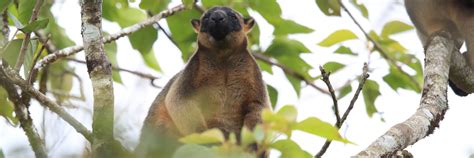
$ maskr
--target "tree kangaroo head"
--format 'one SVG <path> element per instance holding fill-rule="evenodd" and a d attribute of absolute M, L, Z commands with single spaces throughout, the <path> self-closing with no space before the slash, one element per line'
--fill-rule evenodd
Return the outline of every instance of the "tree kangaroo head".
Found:
<path fill-rule="evenodd" d="M 191 22 L 196 33 L 198 33 L 198 41 L 199 45 L 208 48 L 212 48 L 229 49 L 233 48 L 240 47 L 247 44 L 247 40 L 246 35 L 251 29 L 254 24 L 253 17 L 245 18 L 239 13 L 227 7 L 222 7 L 218 6 L 210 9 L 201 16 L 200 20 L 194 19 Z"/>

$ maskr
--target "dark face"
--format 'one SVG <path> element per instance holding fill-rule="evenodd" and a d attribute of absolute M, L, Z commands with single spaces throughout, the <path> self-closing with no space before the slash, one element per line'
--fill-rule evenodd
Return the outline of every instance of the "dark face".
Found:
<path fill-rule="evenodd" d="M 235 31 L 236 32 L 243 30 L 240 22 L 239 19 L 242 19 L 242 16 L 238 13 L 235 12 L 231 9 L 227 7 L 213 7 L 206 12 L 201 19 L 201 23 L 200 32 L 204 32 L 209 34 L 210 35 L 217 41 L 223 40 L 228 34 Z"/>

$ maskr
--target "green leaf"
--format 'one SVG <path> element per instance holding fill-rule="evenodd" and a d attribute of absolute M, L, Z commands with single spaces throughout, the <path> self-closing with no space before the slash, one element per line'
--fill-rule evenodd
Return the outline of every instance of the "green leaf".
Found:
<path fill-rule="evenodd" d="M 29 72 L 33 65 L 32 66 L 35 54 L 37 51 L 39 54 L 38 41 L 36 40 L 30 40 L 29 43 L 28 47 L 25 53 L 24 64 L 23 69 L 24 67 L 24 74 L 25 76 L 29 76 Z"/>
<path fill-rule="evenodd" d="M 216 128 L 214 128 L 201 133 L 197 133 L 191 134 L 180 139 L 178 140 L 181 142 L 189 144 L 206 144 L 219 143 L 223 143 L 225 140 L 224 133 L 223 135 L 222 131 Z"/>
<path fill-rule="evenodd" d="M 191 56 L 194 51 L 194 48 L 192 44 L 195 43 L 196 39 L 197 39 L 197 35 L 192 28 L 192 26 L 190 22 L 191 19 L 197 19 L 200 17 L 200 13 L 194 9 L 190 10 L 187 10 L 177 13 L 170 17 L 166 18 L 169 28 L 170 31 L 173 38 L 178 45 L 178 47 L 182 53 L 182 60 L 187 61 Z"/>
<path fill-rule="evenodd" d="M 340 13 L 341 8 L 338 0 L 316 0 L 316 3 L 321 11 L 326 15 L 329 16 L 338 16 L 342 15 Z"/>
<path fill-rule="evenodd" d="M 307 27 L 297 23 L 291 20 L 283 20 L 277 24 L 274 25 L 275 29 L 273 33 L 273 34 L 277 36 L 279 35 L 283 35 L 299 33 L 310 33 L 314 31 L 313 29 Z"/>
<path fill-rule="evenodd" d="M 413 29 L 413 26 L 411 26 L 407 24 L 397 20 L 393 21 L 386 23 L 382 30 L 381 36 L 384 37 L 388 37 L 390 35 L 406 31 Z"/>
<path fill-rule="evenodd" d="M 127 27 L 135 24 L 147 18 L 147 16 L 142 10 L 134 8 L 125 8 L 118 10 L 118 15 L 117 19 L 115 19 L 118 24 L 123 28 L 123 27 Z M 153 27 L 151 26 L 147 26 L 151 28 Z M 141 30 L 143 30 L 142 28 Z"/>
<path fill-rule="evenodd" d="M 355 56 L 358 54 L 356 54 L 349 48 L 344 46 L 340 46 L 334 53 L 339 54 L 346 54 Z"/>
<path fill-rule="evenodd" d="M 319 119 L 315 117 L 310 117 L 298 123 L 294 126 L 294 130 L 299 130 L 331 140 L 338 141 L 345 143 L 351 143 L 351 142 L 344 138 L 339 134 L 338 129 L 330 124 Z"/>
<path fill-rule="evenodd" d="M 364 4 L 360 3 L 358 3 L 358 0 L 350 0 L 351 4 L 353 4 L 355 8 L 357 8 L 365 18 L 369 18 L 369 14 L 367 9 Z"/>
<path fill-rule="evenodd" d="M 290 75 L 285 75 L 295 91 L 298 97 L 300 96 L 301 88 L 301 80 L 294 77 Z"/>
<path fill-rule="evenodd" d="M 256 142 L 256 139 L 254 134 L 253 134 L 251 130 L 244 126 L 243 128 L 242 126 L 241 133 L 241 146 L 246 146 Z"/>
<path fill-rule="evenodd" d="M 54 19 L 55 18 L 53 18 L 49 20 L 49 22 L 48 26 L 45 30 L 45 32 L 49 32 L 51 34 L 50 39 L 51 42 L 55 45 L 57 49 L 62 49 L 76 44 L 69 38 L 69 37 L 65 32 L 65 31 L 62 27 L 58 25 Z"/>
<path fill-rule="evenodd" d="M 293 141 L 289 139 L 282 139 L 284 140 L 279 140 L 271 144 L 270 146 L 275 149 L 281 152 L 281 156 L 279 157 L 286 158 L 311 158 L 312 156 L 311 154 L 307 152 L 300 148 L 298 144 Z"/>
<path fill-rule="evenodd" d="M 34 7 L 36 0 L 33 1 L 29 0 L 20 0 L 19 2 L 18 9 L 19 15 L 19 19 L 22 24 L 27 24 L 29 21 L 32 14 L 32 11 Z"/>
<path fill-rule="evenodd" d="M 421 91 L 421 88 L 415 83 L 410 79 L 410 77 L 404 74 L 394 66 L 390 66 L 390 69 L 389 74 L 383 77 L 383 80 L 395 91 L 397 91 L 399 87 L 400 88 L 412 90 L 418 93 L 422 92 Z"/>
<path fill-rule="evenodd" d="M 0 116 L 4 117 L 5 119 L 9 121 L 13 124 L 17 124 L 18 122 L 18 121 L 14 115 L 14 106 L 12 102 L 8 100 L 8 94 L 6 90 L 2 87 L 0 85 Z"/>
<path fill-rule="evenodd" d="M 339 93 L 337 97 L 338 100 L 344 97 L 351 92 L 352 92 L 352 88 L 351 84 L 348 84 L 344 86 L 339 90 Z"/>
<path fill-rule="evenodd" d="M 257 60 L 257 62 L 261 70 L 265 71 L 271 74 L 273 74 L 272 67 L 273 66 L 265 62 L 263 62 L 259 60 Z"/>
<path fill-rule="evenodd" d="M 201 1 L 204 7 L 209 9 L 210 7 L 217 6 L 227 6 L 231 3 L 230 2 L 229 0 L 203 0 Z"/>
<path fill-rule="evenodd" d="M 155 55 L 153 51 L 150 51 L 150 52 L 143 54 L 141 54 L 144 60 L 146 65 L 151 68 L 158 72 L 162 70 L 161 69 L 159 65 L 157 60 L 156 59 Z"/>
<path fill-rule="evenodd" d="M 268 126 L 265 127 L 270 127 L 270 129 L 277 131 L 279 131 L 285 134 L 290 137 L 292 133 L 292 127 L 296 122 L 297 112 L 295 107 L 294 106 L 290 106 L 286 105 L 288 106 L 283 106 L 278 112 L 274 113 L 271 110 L 267 109 L 262 112 L 262 118 L 263 122 Z"/>
<path fill-rule="evenodd" d="M 372 80 L 367 80 L 362 90 L 363 98 L 364 96 L 364 101 L 366 105 L 366 111 L 370 118 L 371 117 L 372 117 L 375 112 L 377 112 L 377 110 L 375 106 L 375 100 L 378 99 L 376 98 L 382 94 L 379 91 L 379 87 L 378 83 Z"/>
<path fill-rule="evenodd" d="M 277 0 L 251 0 L 253 1 L 249 1 L 249 5 L 251 8 L 252 9 L 256 11 L 263 16 L 265 20 L 266 20 L 271 24 L 273 25 L 276 24 L 282 20 L 281 17 L 281 9 L 279 5 L 276 1 Z"/>
<path fill-rule="evenodd" d="M 117 57 L 117 46 L 115 41 L 104 45 L 105 51 L 108 59 L 111 63 L 112 65 L 117 66 L 118 66 Z M 121 84 L 123 83 L 120 74 L 121 73 L 117 70 L 113 70 L 112 73 L 112 77 L 113 81 L 114 81 Z"/>
<path fill-rule="evenodd" d="M 210 158 L 215 157 L 214 153 L 208 148 L 204 146 L 193 144 L 186 144 L 177 149 L 173 156 L 173 158 L 185 158 L 189 157 L 196 158 Z"/>
<path fill-rule="evenodd" d="M 13 1 L 11 0 L 3 0 L 1 1 L 0 2 L 0 11 L 2 14 L 4 10 L 8 8 L 9 4 Z"/>
<path fill-rule="evenodd" d="M 2 58 L 10 65 L 15 65 L 17 60 L 18 56 L 22 43 L 22 39 L 16 39 L 11 41 L 10 41 L 9 45 L 6 47 L 5 51 L 1 52 L 0 57 L 1 58 Z"/>
<path fill-rule="evenodd" d="M 182 5 L 183 3 L 185 7 L 188 8 L 192 8 L 195 0 L 180 0 L 182 1 Z"/>
<path fill-rule="evenodd" d="M 148 10 L 155 14 L 156 14 L 166 9 L 168 5 L 171 1 L 172 0 L 141 0 L 139 6 L 141 9 Z"/>
<path fill-rule="evenodd" d="M 49 19 L 40 19 L 42 20 L 37 20 L 31 23 L 20 29 L 22 32 L 26 33 L 30 33 L 34 31 L 38 31 L 37 30 L 45 28 L 48 25 Z"/>
<path fill-rule="evenodd" d="M 139 51 L 141 52 L 139 53 L 146 53 L 151 51 L 154 43 L 157 39 L 157 32 L 152 26 L 148 26 L 144 28 L 139 30 L 139 31 L 132 33 L 129 37 L 130 42 L 133 48 Z"/>
<path fill-rule="evenodd" d="M 50 65 L 49 69 L 48 70 L 48 82 L 50 86 L 51 91 L 55 91 L 55 92 L 67 94 L 72 90 L 73 84 L 73 75 L 67 72 L 74 72 L 74 69 L 69 66 L 68 65 L 67 61 L 59 61 Z M 59 101 L 57 102 L 62 102 L 69 99 L 66 95 L 55 95 L 55 98 Z"/>
<path fill-rule="evenodd" d="M 8 14 L 9 16 L 9 20 L 12 21 L 16 28 L 23 28 L 24 26 L 17 18 L 17 17 L 9 12 Z"/>
<path fill-rule="evenodd" d="M 333 73 L 345 67 L 345 65 L 337 62 L 329 62 L 325 64 L 324 63 L 323 68 L 327 71 Z"/>
<path fill-rule="evenodd" d="M 325 47 L 328 47 L 341 42 L 353 39 L 357 39 L 357 37 L 352 31 L 345 29 L 341 30 L 339 30 L 334 32 L 331 34 L 321 42 L 318 45 Z"/>
<path fill-rule="evenodd" d="M 271 103 L 272 107 L 272 109 L 276 109 L 275 108 L 278 98 L 278 92 L 275 88 L 270 85 L 267 84 L 267 88 Z"/>
<path fill-rule="evenodd" d="M 300 57 L 300 54 L 310 52 L 310 50 L 300 42 L 296 40 L 289 39 L 285 37 L 276 37 L 272 42 L 265 52 L 265 54 L 275 58 L 279 63 L 296 72 L 302 76 L 307 79 L 311 79 L 311 77 L 308 72 L 313 67 L 310 65 Z M 299 97 L 301 86 L 301 80 L 292 76 L 287 75 L 288 79 L 294 88 Z"/>
<path fill-rule="evenodd" d="M 276 114 L 282 117 L 287 121 L 291 123 L 292 122 L 296 122 L 297 116 L 297 110 L 294 106 L 290 105 L 285 105 L 287 106 L 283 106 Z"/>

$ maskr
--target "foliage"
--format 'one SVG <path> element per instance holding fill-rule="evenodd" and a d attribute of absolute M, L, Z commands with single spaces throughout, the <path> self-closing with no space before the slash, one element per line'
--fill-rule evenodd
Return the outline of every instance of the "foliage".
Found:
<path fill-rule="evenodd" d="M 174 157 L 187 157 L 187 155 L 194 155 L 191 157 L 234 157 L 238 158 L 249 157 L 256 157 L 255 151 L 249 150 L 249 145 L 253 144 L 257 144 L 258 153 L 272 149 L 278 150 L 282 153 L 281 157 L 286 157 L 307 158 L 312 157 L 309 153 L 300 148 L 298 144 L 291 139 L 291 135 L 293 131 L 301 131 L 330 140 L 339 141 L 345 143 L 351 143 L 350 141 L 340 136 L 336 127 L 315 117 L 311 117 L 301 121 L 297 121 L 297 110 L 293 105 L 282 106 L 280 110 L 274 113 L 269 110 L 265 110 L 262 114 L 263 120 L 263 124 L 257 125 L 253 131 L 249 130 L 248 128 L 244 127 L 240 133 L 241 142 L 240 146 L 237 142 L 235 133 L 231 134 L 228 140 L 224 139 L 224 134 L 219 129 L 211 129 L 199 134 L 197 133 L 186 136 L 180 139 L 180 141 L 186 144 L 180 147 L 176 152 Z M 278 135 L 283 134 L 286 138 Z"/>
<path fill-rule="evenodd" d="M 268 111 L 263 111 L 264 124 L 256 127 L 253 131 L 244 128 L 240 134 L 242 141 L 238 146 L 235 134 L 226 140 L 220 131 L 213 129 L 200 134 L 192 134 L 180 140 L 186 144 L 177 151 L 175 157 L 209 157 L 223 155 L 229 155 L 237 157 L 253 157 L 245 147 L 255 142 L 260 148 L 280 150 L 282 157 L 311 157 L 307 151 L 303 151 L 291 138 L 292 131 L 301 131 L 327 139 L 347 143 L 352 143 L 340 135 L 334 126 L 315 117 L 307 118 L 301 121 L 297 121 L 296 107 L 290 106 L 283 106 L 275 113 Z M 422 73 L 421 61 L 408 52 L 398 41 L 394 40 L 391 36 L 414 28 L 400 21 L 390 21 L 385 24 L 381 32 L 369 31 L 366 35 L 375 41 L 380 48 L 375 47 L 360 30 L 350 30 L 346 28 L 334 31 L 321 41 L 317 42 L 318 46 L 332 48 L 334 54 L 346 56 L 356 60 L 361 54 L 354 52 L 351 43 L 357 40 L 370 43 L 367 50 L 371 56 L 378 53 L 387 63 L 389 72 L 383 78 L 384 83 L 373 80 L 367 80 L 362 93 L 366 107 L 367 115 L 371 117 L 377 112 L 376 101 L 381 94 L 379 88 L 381 84 L 386 84 L 395 91 L 401 88 L 421 93 Z M 305 44 L 295 39 L 292 35 L 313 33 L 315 30 L 290 19 L 283 18 L 281 5 L 275 0 L 202 0 L 199 4 L 205 9 L 218 5 L 232 7 L 246 17 L 252 13 L 257 14 L 274 28 L 272 39 L 267 48 L 260 43 L 260 28 L 257 23 L 249 34 L 249 47 L 253 52 L 266 57 L 285 68 L 295 72 L 295 74 L 286 73 L 286 78 L 293 88 L 295 93 L 299 96 L 304 82 L 316 82 L 319 76 L 310 74 L 310 70 L 314 69 L 302 56 L 307 53 L 314 53 Z M 29 76 L 32 67 L 36 56 L 43 57 L 51 52 L 46 49 L 41 49 L 44 41 L 47 37 L 57 51 L 76 44 L 66 34 L 64 29 L 57 22 L 51 10 L 55 1 L 45 1 L 37 21 L 29 22 L 35 2 L 28 0 L 1 0 L 0 5 L 0 13 L 6 10 L 9 27 L 19 31 L 11 38 L 0 35 L 0 58 L 9 65 L 15 65 L 25 34 L 30 33 L 34 34 L 28 46 L 23 67 L 23 76 Z M 198 19 L 202 13 L 194 6 L 192 0 L 181 0 L 187 9 L 166 18 L 166 25 L 162 23 L 146 27 L 128 36 L 129 43 L 136 51 L 131 53 L 139 53 L 146 65 L 157 72 L 161 72 L 161 68 L 155 55 L 158 50 L 153 50 L 153 46 L 159 37 L 157 32 L 161 27 L 170 34 L 171 38 L 181 52 L 183 61 L 187 61 L 192 55 L 196 47 L 196 35 L 190 24 L 190 19 Z M 171 0 L 142 0 L 136 5 L 129 5 L 133 1 L 123 0 L 104 0 L 102 14 L 104 19 L 117 25 L 124 29 L 168 8 Z M 74 79 L 79 78 L 67 60 L 61 60 L 48 66 L 38 73 L 37 82 L 45 81 L 48 91 L 60 94 L 69 94 L 73 88 Z M 319 8 L 321 14 L 338 17 L 344 14 L 343 4 L 338 0 L 314 0 L 314 4 Z M 0 115 L 12 124 L 17 124 L 12 104 L 8 98 L 4 89 L 0 86 Z M 114 41 L 105 45 L 106 54 L 114 67 L 120 64 L 117 60 L 117 45 Z M 331 73 L 337 73 L 344 70 L 348 65 L 335 61 L 330 61 L 322 66 Z M 369 12 L 365 5 L 357 0 L 351 0 L 347 3 L 354 6 L 366 20 L 370 20 Z M 272 106 L 275 110 L 281 92 L 271 85 L 267 86 Z M 337 92 L 337 100 L 348 96 L 353 90 L 351 83 L 335 88 Z M 271 74 L 276 64 L 269 63 L 259 59 L 257 62 L 262 70 Z M 67 95 L 61 95 L 53 94 L 57 102 L 68 102 L 71 98 Z M 113 80 L 118 83 L 122 83 L 122 78 L 118 70 L 113 70 Z M 37 32 L 41 33 L 46 37 L 38 37 Z M 280 134 L 287 138 L 275 137 Z M 219 144 L 211 146 L 203 144 Z"/>

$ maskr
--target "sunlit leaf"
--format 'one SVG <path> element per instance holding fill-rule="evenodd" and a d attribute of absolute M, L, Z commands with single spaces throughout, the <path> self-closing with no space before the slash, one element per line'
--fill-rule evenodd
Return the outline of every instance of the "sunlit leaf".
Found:
<path fill-rule="evenodd" d="M 358 0 L 350 0 L 351 4 L 353 4 L 355 8 L 357 8 L 365 18 L 369 18 L 369 13 L 367 9 L 364 4 L 358 2 Z"/>
<path fill-rule="evenodd" d="M 312 156 L 311 154 L 307 152 L 300 148 L 298 144 L 293 141 L 289 139 L 282 139 L 284 140 L 279 140 L 271 144 L 270 146 L 275 149 L 281 152 L 281 157 L 284 158 L 311 158 Z"/>
<path fill-rule="evenodd" d="M 159 65 L 157 60 L 153 51 L 151 51 L 147 53 L 141 54 L 144 60 L 146 65 L 151 68 L 155 70 L 156 71 L 161 71 L 161 69 Z"/>
<path fill-rule="evenodd" d="M 173 158 L 185 158 L 189 157 L 196 158 L 210 158 L 215 157 L 214 153 L 208 148 L 204 146 L 193 144 L 186 144 L 177 149 L 173 156 Z"/>
<path fill-rule="evenodd" d="M 315 0 L 319 8 L 325 15 L 330 16 L 338 16 L 342 15 L 340 13 L 341 8 L 338 0 Z"/>
<path fill-rule="evenodd" d="M 378 83 L 372 80 L 367 80 L 362 90 L 363 98 L 364 96 L 364 101 L 366 105 L 366 111 L 370 118 L 371 117 L 372 117 L 375 112 L 377 112 L 377 110 L 375 106 L 375 100 L 378 99 L 376 98 L 382 94 L 379 91 L 379 87 Z"/>
<path fill-rule="evenodd" d="M 12 21 L 16 28 L 23 28 L 24 26 L 17 18 L 16 16 L 10 13 L 8 14 L 9 16 L 9 20 Z"/>
<path fill-rule="evenodd" d="M 182 5 L 183 3 L 185 7 L 188 8 L 192 8 L 195 0 L 180 0 L 182 1 Z"/>
<path fill-rule="evenodd" d="M 345 65 L 337 62 L 329 62 L 325 64 L 324 63 L 323 67 L 325 70 L 332 73 L 337 71 L 345 67 Z"/>
<path fill-rule="evenodd" d="M 25 0 L 20 0 L 18 6 L 19 19 L 22 24 L 27 24 L 29 21 L 32 14 L 32 11 L 34 7 L 35 3 L 35 1 Z"/>
<path fill-rule="evenodd" d="M 295 130 L 300 130 L 309 133 L 328 139 L 336 141 L 338 141 L 346 143 L 352 143 L 340 135 L 337 128 L 330 124 L 319 119 L 315 117 L 310 117 L 296 124 L 294 127 Z"/>
<path fill-rule="evenodd" d="M 272 109 L 276 109 L 275 108 L 278 98 L 278 92 L 275 88 L 270 85 L 267 84 L 267 88 L 271 103 Z"/>
<path fill-rule="evenodd" d="M 354 56 L 358 54 L 356 54 L 349 48 L 344 46 L 340 46 L 334 53 L 339 54 L 345 54 L 352 55 Z"/>
<path fill-rule="evenodd" d="M 206 144 L 217 143 L 221 143 L 225 141 L 224 135 L 221 130 L 220 130 L 216 128 L 205 131 L 202 133 L 197 133 L 191 134 L 180 139 L 178 140 L 181 142 L 189 144 Z"/>
<path fill-rule="evenodd" d="M 40 29 L 42 29 L 46 27 L 49 21 L 49 19 L 40 19 L 42 20 L 37 20 L 29 24 L 28 24 L 24 27 L 20 29 L 22 32 L 26 33 L 30 33 L 34 31 L 36 31 Z"/>
<path fill-rule="evenodd" d="M 390 35 L 406 31 L 413 29 L 413 26 L 411 26 L 403 22 L 396 20 L 394 21 L 393 21 L 386 23 L 382 30 L 381 36 L 384 37 L 388 37 Z"/>
<path fill-rule="evenodd" d="M 301 80 L 294 77 L 290 75 L 286 75 L 287 78 L 290 83 L 295 91 L 298 97 L 299 95 L 300 97 L 301 87 L 301 82 L 302 82 Z"/>
<path fill-rule="evenodd" d="M 353 32 L 349 30 L 343 29 L 344 30 L 339 30 L 334 32 L 331 34 L 321 42 L 318 45 L 325 47 L 328 47 L 341 42 L 353 39 L 357 39 L 357 37 Z"/>
<path fill-rule="evenodd" d="M 244 146 L 251 145 L 249 144 L 255 143 L 256 139 L 254 134 L 253 134 L 251 130 L 244 126 L 241 131 L 241 145 Z"/>

